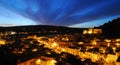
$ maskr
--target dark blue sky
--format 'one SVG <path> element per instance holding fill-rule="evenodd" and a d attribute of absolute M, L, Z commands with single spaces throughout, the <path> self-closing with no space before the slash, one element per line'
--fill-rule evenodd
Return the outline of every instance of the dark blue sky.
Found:
<path fill-rule="evenodd" d="M 0 0 L 0 24 L 3 25 L 34 25 L 38 24 L 47 25 L 58 25 L 62 26 L 79 27 L 92 27 L 101 25 L 108 21 L 113 19 L 116 18 L 120 17 L 120 0 Z"/>

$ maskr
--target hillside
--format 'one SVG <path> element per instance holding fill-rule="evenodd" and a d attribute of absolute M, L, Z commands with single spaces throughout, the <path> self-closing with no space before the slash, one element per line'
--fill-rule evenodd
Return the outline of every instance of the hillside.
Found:
<path fill-rule="evenodd" d="M 98 27 L 101 28 L 102 28 L 104 36 L 108 38 L 118 38 L 119 37 L 120 39 L 120 18 L 116 18 L 118 19 L 115 19 L 111 21 L 109 21 L 109 22 L 104 24 Z"/>

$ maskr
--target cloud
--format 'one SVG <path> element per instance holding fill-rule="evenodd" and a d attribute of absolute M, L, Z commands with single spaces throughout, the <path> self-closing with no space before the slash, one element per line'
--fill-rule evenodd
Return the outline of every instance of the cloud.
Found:
<path fill-rule="evenodd" d="M 21 25 L 33 25 L 37 24 L 33 21 L 27 18 L 26 18 L 23 16 L 13 11 L 12 11 L 5 7 L 1 6 L 0 7 L 0 26 L 8 26 Z M 1 4 L 0 3 L 0 5 L 1 5 Z"/>
<path fill-rule="evenodd" d="M 68 26 L 81 23 L 97 20 L 104 18 L 107 18 L 108 17 L 120 15 L 120 10 L 119 5 L 120 7 L 120 1 L 118 0 L 91 0 L 93 1 L 89 0 L 10 0 L 12 1 L 6 0 L 0 0 L 1 4 L 6 7 L 12 11 L 16 12 L 16 13 L 20 14 L 20 15 L 32 20 L 36 22 L 34 23 L 41 24 L 39 23 L 50 25 L 59 25 Z"/>

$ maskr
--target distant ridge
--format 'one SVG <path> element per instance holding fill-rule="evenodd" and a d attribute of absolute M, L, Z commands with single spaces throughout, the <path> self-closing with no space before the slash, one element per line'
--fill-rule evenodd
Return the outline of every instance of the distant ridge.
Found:
<path fill-rule="evenodd" d="M 82 33 L 82 32 L 84 28 L 72 28 L 63 26 L 59 26 L 45 25 L 27 25 L 23 26 L 16 26 L 4 27 L 0 27 L 0 31 L 2 32 L 9 31 L 24 32 L 24 31 L 27 32 L 34 32 L 43 31 L 41 32 L 46 31 L 58 31 L 55 33 L 69 33 L 67 34 L 72 33 Z"/>

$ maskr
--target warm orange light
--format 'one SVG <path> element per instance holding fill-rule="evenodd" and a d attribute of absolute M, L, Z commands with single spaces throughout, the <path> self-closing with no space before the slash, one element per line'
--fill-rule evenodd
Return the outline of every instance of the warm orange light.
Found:
<path fill-rule="evenodd" d="M 92 61 L 94 62 L 98 61 L 98 56 L 96 54 L 92 54 L 91 58 L 92 56 Z"/>
<path fill-rule="evenodd" d="M 85 30 L 84 29 L 83 34 L 87 34 L 87 30 Z"/>
<path fill-rule="evenodd" d="M 0 45 L 5 45 L 5 43 L 6 45 L 5 40 L 0 40 Z"/>
<path fill-rule="evenodd" d="M 88 33 L 88 34 L 92 34 L 93 33 L 93 29 L 91 28 L 89 28 Z"/>
<path fill-rule="evenodd" d="M 108 54 L 106 60 L 107 63 L 116 62 L 117 58 L 118 58 L 117 55 L 114 55 Z"/>
<path fill-rule="evenodd" d="M 50 46 L 55 47 L 57 47 L 59 45 L 55 42 Z"/>
<path fill-rule="evenodd" d="M 115 53 L 116 48 L 114 47 L 112 48 Z"/>
<path fill-rule="evenodd" d="M 80 42 L 77 44 L 84 44 L 84 42 Z"/>
<path fill-rule="evenodd" d="M 92 34 L 92 31 L 88 31 L 88 34 Z"/>
<path fill-rule="evenodd" d="M 12 36 L 13 34 L 17 34 L 15 33 L 17 32 L 11 31 Z"/>
<path fill-rule="evenodd" d="M 65 50 L 63 47 L 62 49 L 63 53 Z"/>
<path fill-rule="evenodd" d="M 110 43 L 108 43 L 107 46 L 108 48 L 110 45 Z"/>
<path fill-rule="evenodd" d="M 120 45 L 120 43 L 116 43 L 117 47 L 119 47 Z"/>
<path fill-rule="evenodd" d="M 57 60 L 51 60 L 51 61 L 50 65 L 55 65 L 56 61 Z"/>
<path fill-rule="evenodd" d="M 116 42 L 120 42 L 120 39 L 116 39 Z"/>
<path fill-rule="evenodd" d="M 91 40 L 91 44 L 94 45 L 98 44 L 97 43 L 96 40 Z"/>
<path fill-rule="evenodd" d="M 36 49 L 32 49 L 32 52 L 36 52 L 38 50 Z"/>
<path fill-rule="evenodd" d="M 39 59 L 38 58 L 35 62 L 36 65 L 40 65 L 41 64 L 41 60 Z"/>
<path fill-rule="evenodd" d="M 103 40 L 108 43 L 110 43 L 112 41 L 108 39 Z"/>

